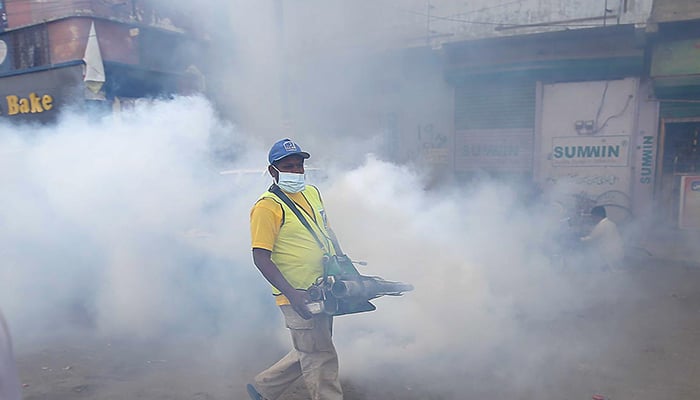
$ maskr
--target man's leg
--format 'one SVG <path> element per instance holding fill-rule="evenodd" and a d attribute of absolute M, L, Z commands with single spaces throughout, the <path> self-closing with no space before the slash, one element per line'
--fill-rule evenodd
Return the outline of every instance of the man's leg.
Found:
<path fill-rule="evenodd" d="M 303 376 L 307 387 L 311 395 L 311 400 L 343 400 L 343 394 L 340 384 L 338 370 L 338 359 L 335 350 L 332 351 L 328 351 L 309 353 L 299 353 Z"/>
<path fill-rule="evenodd" d="M 281 306 L 287 325 L 290 330 L 304 380 L 313 400 L 342 400 L 343 396 L 338 373 L 338 358 L 332 340 L 332 317 L 324 314 L 319 314 L 308 320 L 304 320 L 289 306 Z"/>
<path fill-rule="evenodd" d="M 302 376 L 301 368 L 297 351 L 293 349 L 275 364 L 259 374 L 255 378 L 255 388 L 265 399 L 272 400 L 276 399 L 297 379 Z"/>

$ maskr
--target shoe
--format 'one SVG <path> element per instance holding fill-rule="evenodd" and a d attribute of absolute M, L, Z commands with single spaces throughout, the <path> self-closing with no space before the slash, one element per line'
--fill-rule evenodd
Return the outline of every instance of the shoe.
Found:
<path fill-rule="evenodd" d="M 247 384 L 246 388 L 251 400 L 266 400 L 256 389 L 252 384 Z"/>

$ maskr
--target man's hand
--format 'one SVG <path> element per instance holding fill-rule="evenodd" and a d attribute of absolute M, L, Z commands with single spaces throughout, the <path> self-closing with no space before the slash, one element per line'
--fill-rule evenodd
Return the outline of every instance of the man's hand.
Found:
<path fill-rule="evenodd" d="M 308 294 L 304 291 L 299 290 L 295 290 L 286 295 L 293 309 L 303 318 L 307 320 L 312 318 L 313 314 L 309 310 L 307 305 L 310 301 Z"/>
<path fill-rule="evenodd" d="M 271 251 L 258 248 L 253 248 L 253 257 L 254 263 L 268 281 L 282 292 L 286 296 L 294 310 L 304 319 L 310 319 L 314 316 L 308 309 L 307 304 L 310 300 L 307 293 L 302 290 L 295 290 L 283 276 L 275 264 L 271 260 Z"/>

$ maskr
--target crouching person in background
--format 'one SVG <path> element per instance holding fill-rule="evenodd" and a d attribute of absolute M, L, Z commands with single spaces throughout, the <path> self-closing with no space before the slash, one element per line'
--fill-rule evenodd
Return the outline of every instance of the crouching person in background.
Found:
<path fill-rule="evenodd" d="M 589 251 L 593 253 L 593 258 L 597 260 L 602 268 L 607 269 L 614 269 L 622 267 L 624 254 L 623 242 L 615 223 L 607 218 L 606 211 L 603 206 L 596 206 L 591 209 L 591 216 L 595 225 L 589 235 L 581 238 L 582 242 L 590 244 Z"/>

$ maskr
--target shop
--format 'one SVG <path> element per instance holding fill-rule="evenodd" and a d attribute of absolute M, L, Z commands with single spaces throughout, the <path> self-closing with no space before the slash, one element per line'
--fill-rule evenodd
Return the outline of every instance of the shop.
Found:
<path fill-rule="evenodd" d="M 533 156 L 535 127 L 536 89 L 536 81 L 529 79 L 506 79 L 504 80 L 469 80 L 458 85 L 455 90 L 455 173 L 459 176 L 467 178 L 484 173 L 496 178 L 530 181 L 532 177 Z"/>
<path fill-rule="evenodd" d="M 455 86 L 454 139 L 455 174 L 468 178 L 486 175 L 539 186 L 544 189 L 582 197 L 593 203 L 609 205 L 617 220 L 628 220 L 635 214 L 649 213 L 653 198 L 653 165 L 657 143 L 658 103 L 650 99 L 649 84 L 644 80 L 645 48 L 639 39 L 641 32 L 632 26 L 615 26 L 569 32 L 559 32 L 447 45 L 447 80 Z"/>
<path fill-rule="evenodd" d="M 18 8 L 21 4 L 17 1 L 8 12 L 11 29 L 0 30 L 0 117 L 14 122 L 24 121 L 44 123 L 54 121 L 61 112 L 74 105 L 91 109 L 112 110 L 115 103 L 124 103 L 124 99 L 153 98 L 203 91 L 203 76 L 193 64 L 197 58 L 198 47 L 195 39 L 172 27 L 165 29 L 113 19 L 118 15 L 90 16 L 63 15 L 37 24 L 31 19 L 22 19 L 35 14 L 24 12 Z M 45 12 L 52 17 L 51 10 L 32 3 L 33 13 Z M 67 5 L 63 13 L 75 13 Z M 153 50 L 168 48 L 168 52 Z"/>
<path fill-rule="evenodd" d="M 540 124 L 538 181 L 553 190 L 576 194 L 577 199 L 587 199 L 593 204 L 605 206 L 610 217 L 618 222 L 628 222 L 634 217 L 643 217 L 650 214 L 653 201 L 653 161 L 656 151 L 656 133 L 655 102 L 649 101 L 647 85 L 641 83 L 640 78 L 629 77 L 623 79 L 545 84 L 542 88 L 542 103 Z"/>
<path fill-rule="evenodd" d="M 660 102 L 659 149 L 656 164 L 656 181 L 655 190 L 660 213 L 666 225 L 683 229 L 700 229 L 700 206 L 696 199 L 700 188 L 696 182 L 700 179 L 700 77 L 700 29 L 694 24 L 684 23 L 661 27 L 659 39 L 652 48 L 651 77 L 653 81 L 655 94 Z"/>

